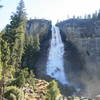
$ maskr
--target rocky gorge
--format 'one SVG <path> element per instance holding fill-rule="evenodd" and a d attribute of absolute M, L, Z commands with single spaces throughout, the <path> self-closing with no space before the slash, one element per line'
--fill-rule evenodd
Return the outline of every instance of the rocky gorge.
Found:
<path fill-rule="evenodd" d="M 99 20 L 85 19 L 70 19 L 57 23 L 56 25 L 59 27 L 61 36 L 64 44 L 64 51 L 65 49 L 64 58 L 64 67 L 66 75 L 67 76 L 69 81 L 72 85 L 74 87 L 77 89 L 81 89 L 82 91 L 86 91 L 85 92 L 81 94 L 87 96 L 97 95 L 100 93 L 99 82 L 99 75 L 100 67 L 99 69 L 100 64 L 99 59 L 100 61 L 100 22 Z M 38 59 L 35 65 L 36 67 L 36 72 L 38 77 L 41 78 L 49 80 L 53 79 L 50 76 L 46 75 L 46 67 L 48 55 L 49 47 L 50 47 L 51 33 L 52 22 L 47 20 L 41 19 L 36 19 L 28 21 L 27 28 L 28 34 L 32 34 L 33 36 L 38 35 L 39 35 L 40 41 L 40 54 Z M 95 87 L 96 86 L 98 87 Z"/>

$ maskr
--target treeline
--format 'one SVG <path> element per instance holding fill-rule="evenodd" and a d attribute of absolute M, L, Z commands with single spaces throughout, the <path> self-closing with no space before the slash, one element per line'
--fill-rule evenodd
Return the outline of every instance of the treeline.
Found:
<path fill-rule="evenodd" d="M 28 34 L 26 30 L 27 20 L 27 14 L 26 14 L 23 0 L 20 0 L 19 4 L 16 11 L 11 17 L 11 19 L 10 24 L 6 25 L 5 29 L 1 32 L 0 33 L 0 100 L 36 100 L 36 98 L 30 99 L 26 99 L 25 92 L 22 91 L 24 87 L 27 91 L 27 87 L 26 89 L 25 87 L 27 83 L 29 85 L 28 89 L 31 86 L 33 92 L 35 92 L 34 88 L 36 84 L 35 83 L 36 79 L 34 78 L 35 74 L 33 73 L 34 71 L 34 66 L 39 56 L 40 44 L 39 36 L 38 35 L 34 36 Z M 60 91 L 55 81 L 53 81 L 47 86 L 47 90 L 48 90 L 44 95 L 43 93 L 43 98 L 45 98 L 48 100 L 55 100 L 56 96 L 60 94 Z"/>
<path fill-rule="evenodd" d="M 85 17 L 79 16 L 75 16 L 75 15 L 71 18 L 74 19 L 88 19 L 99 20 L 100 18 L 100 10 L 96 11 L 94 12 L 96 13 L 91 14 L 87 14 L 83 16 Z"/>

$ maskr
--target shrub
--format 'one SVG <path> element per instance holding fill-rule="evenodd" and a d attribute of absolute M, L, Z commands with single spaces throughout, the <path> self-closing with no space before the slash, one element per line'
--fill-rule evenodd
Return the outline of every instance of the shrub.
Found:
<path fill-rule="evenodd" d="M 48 90 L 47 95 L 47 100 L 55 100 L 59 97 L 60 93 L 60 90 L 59 90 L 57 82 L 53 80 L 53 81 L 50 82 L 48 88 L 47 86 Z"/>
<path fill-rule="evenodd" d="M 15 95 L 11 93 L 8 100 L 16 100 L 16 96 Z"/>
<path fill-rule="evenodd" d="M 21 73 L 20 75 L 16 80 L 16 84 L 19 88 L 24 86 L 25 84 L 25 79 L 24 74 Z"/>
<path fill-rule="evenodd" d="M 23 97 L 24 99 L 24 95 L 23 91 L 22 91 L 16 87 L 14 86 L 10 86 L 6 88 L 6 91 L 4 95 L 6 99 L 11 100 L 24 100 Z"/>

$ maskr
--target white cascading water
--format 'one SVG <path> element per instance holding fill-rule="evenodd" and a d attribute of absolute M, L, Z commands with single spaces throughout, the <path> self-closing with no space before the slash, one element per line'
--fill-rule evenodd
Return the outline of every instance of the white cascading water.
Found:
<path fill-rule="evenodd" d="M 61 37 L 59 28 L 57 26 L 53 26 L 52 29 L 52 37 L 50 46 L 48 59 L 47 64 L 47 75 L 48 75 L 54 78 L 60 82 L 60 83 L 64 84 L 68 84 L 68 82 L 65 75 L 64 69 L 63 65 L 64 67 L 64 61 L 63 57 L 64 51 L 64 47 Z"/>

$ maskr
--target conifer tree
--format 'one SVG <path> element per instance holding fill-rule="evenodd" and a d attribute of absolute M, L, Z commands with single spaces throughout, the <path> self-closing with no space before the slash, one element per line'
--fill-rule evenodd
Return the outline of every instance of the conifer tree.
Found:
<path fill-rule="evenodd" d="M 26 20 L 27 22 L 26 14 L 24 6 L 24 4 L 23 0 L 20 0 L 19 4 L 17 8 L 16 13 L 13 13 L 12 17 L 11 15 L 11 20 L 9 25 L 6 26 L 6 31 L 4 35 L 3 34 L 3 38 L 6 42 L 7 41 L 8 44 L 10 49 L 10 64 L 16 67 L 19 67 L 21 62 L 21 58 L 24 51 L 23 49 L 24 49 L 25 34 L 26 30 Z"/>
<path fill-rule="evenodd" d="M 2 77 L 2 63 L 1 59 L 2 55 L 1 50 L 1 43 L 0 44 L 0 81 Z M 1 40 L 0 38 L 0 43 L 1 41 Z"/>
<path fill-rule="evenodd" d="M 60 94 L 60 90 L 59 90 L 57 82 L 53 80 L 54 81 L 51 81 L 48 87 L 47 100 L 58 100 L 56 99 Z"/>
<path fill-rule="evenodd" d="M 95 13 L 92 14 L 92 19 L 97 19 L 98 18 L 98 14 L 96 10 Z"/>
<path fill-rule="evenodd" d="M 1 8 L 4 6 L 0 5 L 0 9 Z"/>
<path fill-rule="evenodd" d="M 100 9 L 98 12 L 98 19 L 100 19 Z"/>
<path fill-rule="evenodd" d="M 2 6 L 4 5 L 0 5 L 0 8 L 4 7 Z M 0 1 L 1 1 L 2 0 L 0 0 Z"/>

